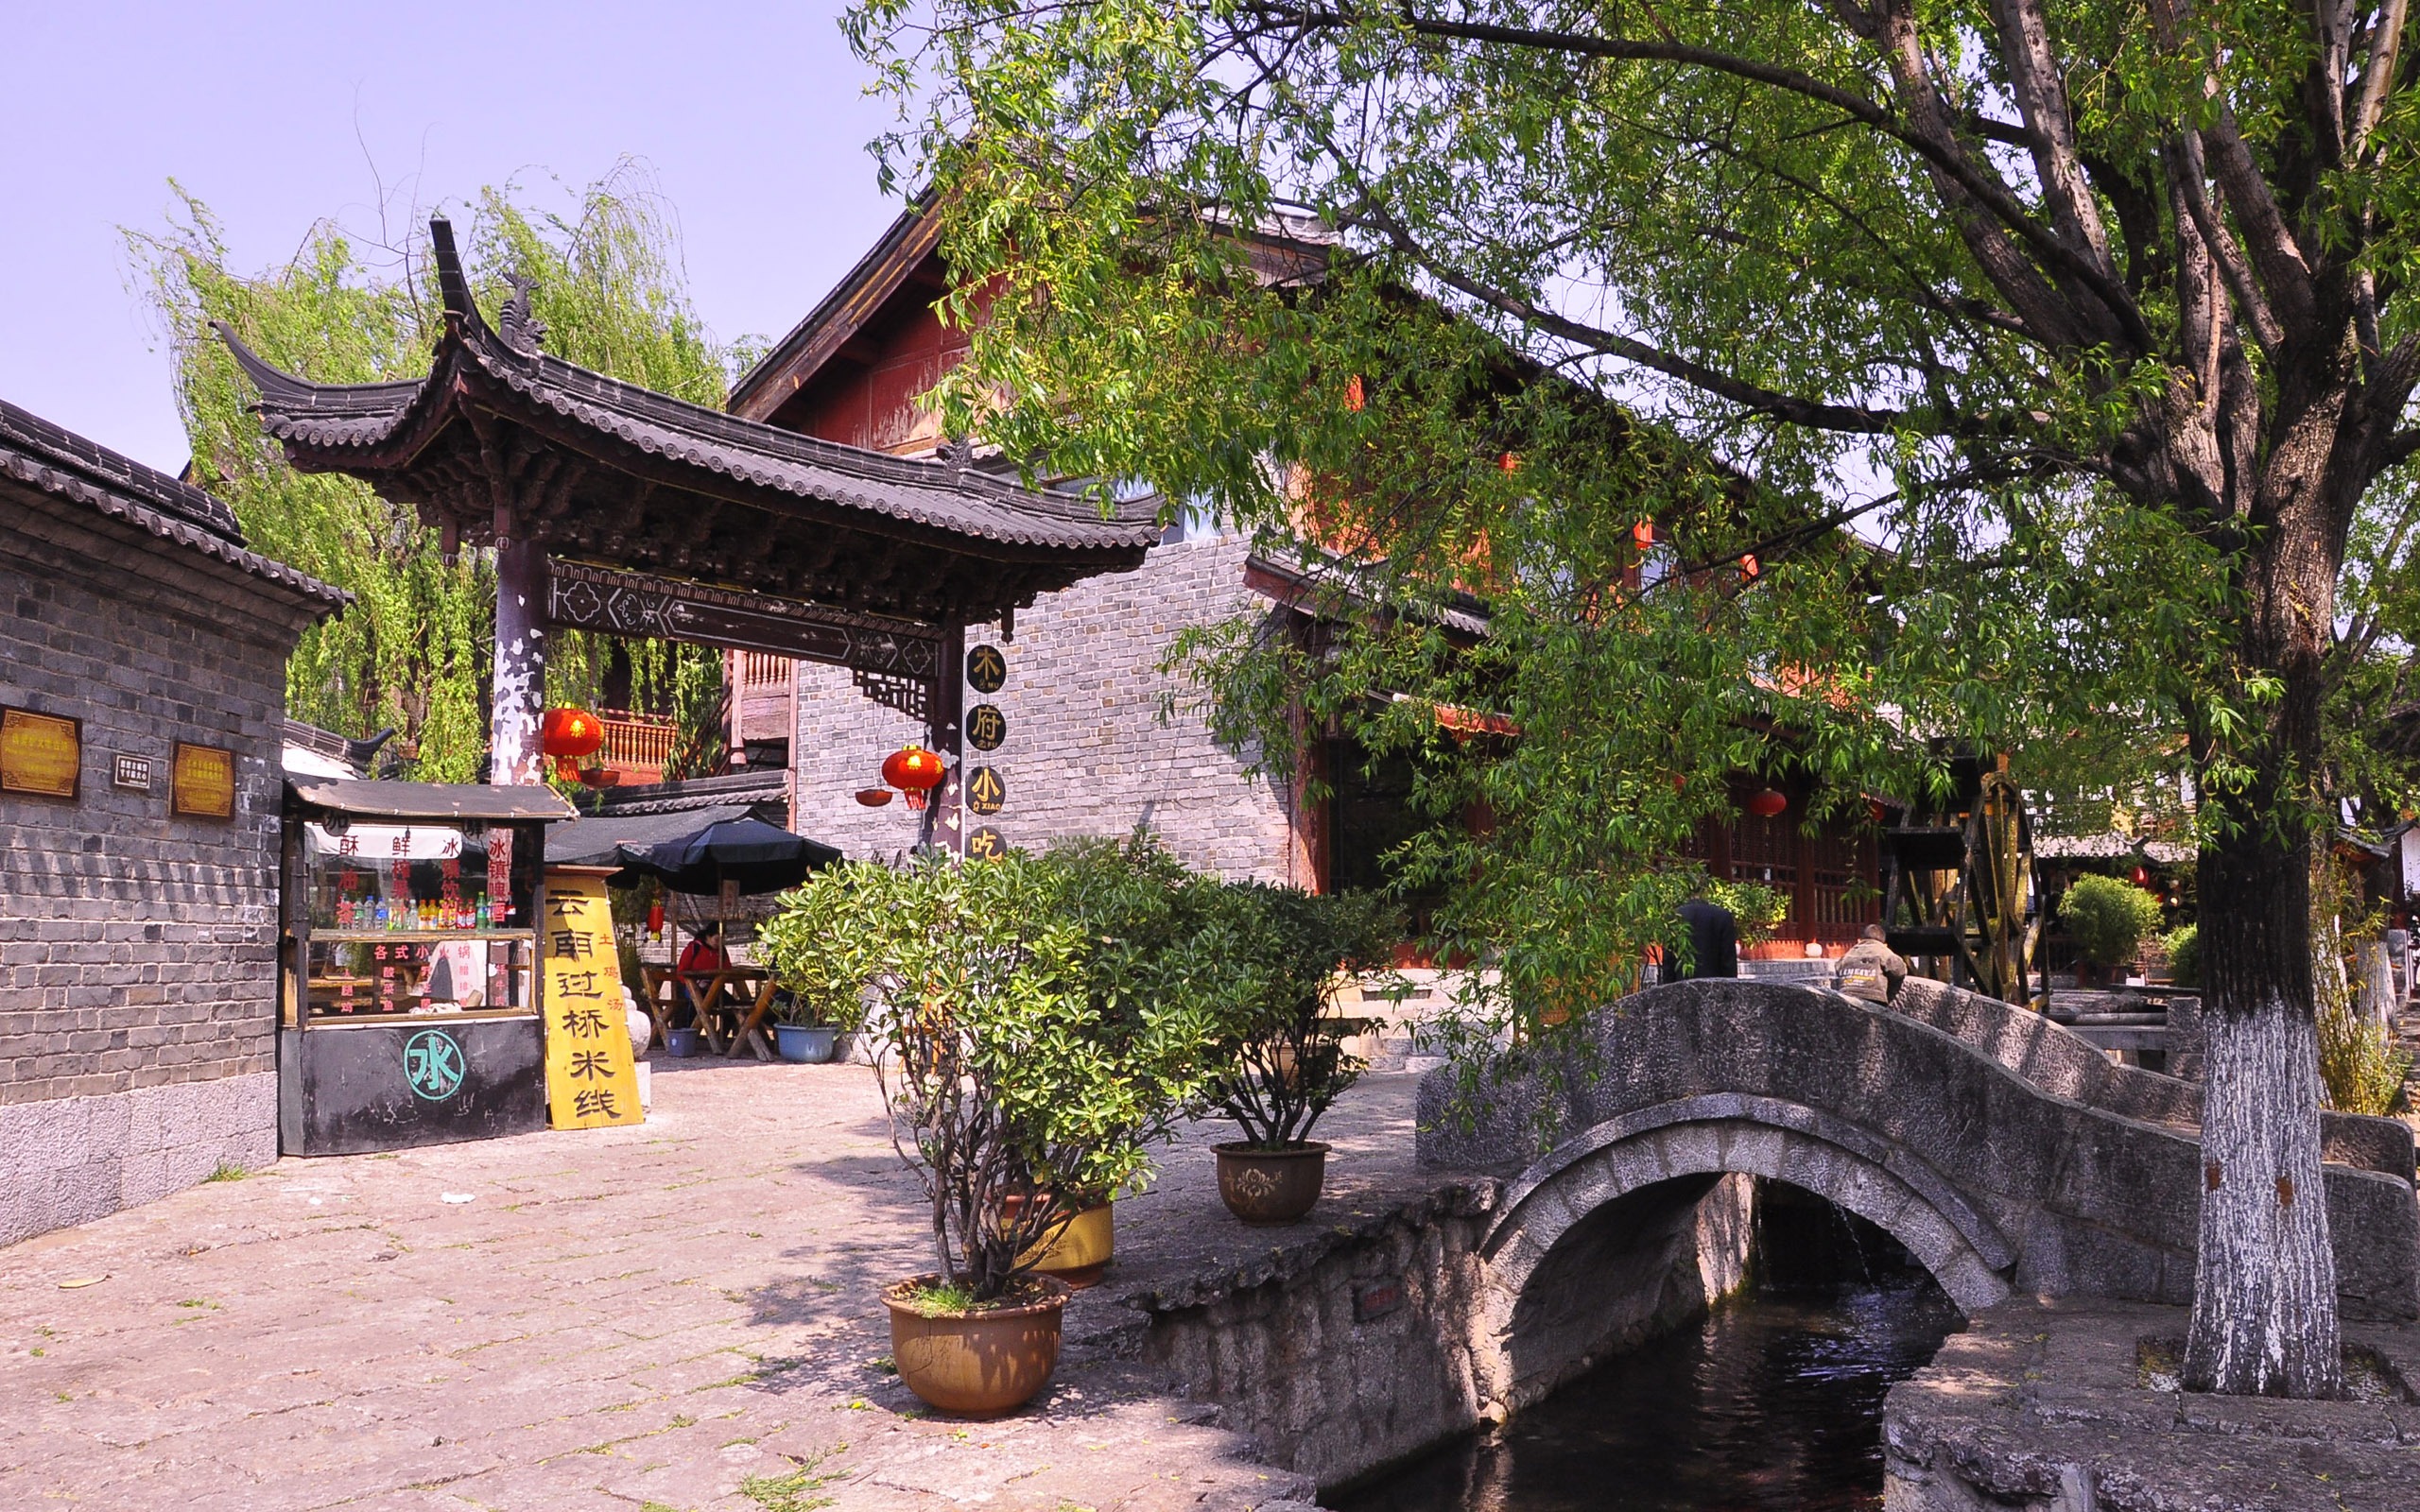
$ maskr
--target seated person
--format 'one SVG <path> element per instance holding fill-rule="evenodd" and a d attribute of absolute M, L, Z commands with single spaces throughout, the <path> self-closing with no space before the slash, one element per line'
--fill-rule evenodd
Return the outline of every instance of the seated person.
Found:
<path fill-rule="evenodd" d="M 670 1022 L 676 1026 L 684 1026 L 694 1019 L 694 1012 L 687 984 L 696 984 L 700 990 L 721 971 L 729 965 L 729 957 L 724 946 L 722 924 L 717 921 L 709 921 L 693 936 L 678 957 L 675 968 L 675 981 L 683 985 L 676 989 Z"/>
<path fill-rule="evenodd" d="M 1890 949 L 1881 924 L 1869 924 L 1862 930 L 1862 938 L 1840 958 L 1835 972 L 1833 987 L 1846 995 L 1885 1005 L 1893 1002 L 1909 972 L 1909 963 Z"/>

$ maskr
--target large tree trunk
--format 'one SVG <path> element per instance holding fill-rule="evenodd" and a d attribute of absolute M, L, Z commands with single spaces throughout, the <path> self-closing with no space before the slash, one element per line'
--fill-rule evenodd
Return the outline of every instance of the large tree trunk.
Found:
<path fill-rule="evenodd" d="M 2245 780 L 2205 796 L 2220 822 L 2199 856 L 2206 1037 L 2197 1283 L 2184 1377 L 2189 1389 L 2307 1398 L 2341 1395 L 2342 1368 L 2336 1279 L 2322 1171 L 2310 897 L 2312 847 L 2326 844 L 2317 780 L 2322 755 L 2321 705 L 2342 538 L 2333 470 L 2346 389 L 2340 385 L 2285 386 L 2279 424 L 2249 513 L 2254 529 L 2238 581 L 2245 602 L 2238 674 L 2274 678 L 2273 702 L 2244 694 L 2242 712 L 2264 720 L 2224 752 Z"/>
<path fill-rule="evenodd" d="M 2321 1165 L 2317 1051 L 2309 947 L 2308 843 L 2288 850 L 2256 829 L 2232 837 L 2201 855 L 2206 1047 L 2198 1266 L 2185 1381 L 2191 1389 L 2305 1398 L 2337 1395 L 2341 1389 L 2341 1357 L 2335 1274 Z"/>

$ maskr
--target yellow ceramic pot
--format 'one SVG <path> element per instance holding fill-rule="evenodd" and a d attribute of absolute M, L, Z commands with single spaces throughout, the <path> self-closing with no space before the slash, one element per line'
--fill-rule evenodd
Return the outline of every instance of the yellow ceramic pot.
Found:
<path fill-rule="evenodd" d="M 1114 1255 L 1114 1204 L 1104 1203 L 1081 1211 L 1063 1227 L 1056 1236 L 1039 1245 L 1019 1259 L 1033 1257 L 1033 1269 L 1053 1276 L 1073 1288 L 1081 1289 L 1097 1283 Z"/>

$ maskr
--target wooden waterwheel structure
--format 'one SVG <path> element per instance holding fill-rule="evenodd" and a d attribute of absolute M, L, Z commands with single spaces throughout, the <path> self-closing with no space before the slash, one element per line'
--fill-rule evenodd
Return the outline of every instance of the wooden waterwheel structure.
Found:
<path fill-rule="evenodd" d="M 1885 927 L 1889 945 L 1921 973 L 2017 1005 L 2048 1008 L 2048 981 L 2041 958 L 2044 897 L 2024 796 L 2001 757 L 1989 764 L 1965 758 L 1952 764 L 1949 798 L 1910 806 L 1900 824 L 1881 832 Z"/>

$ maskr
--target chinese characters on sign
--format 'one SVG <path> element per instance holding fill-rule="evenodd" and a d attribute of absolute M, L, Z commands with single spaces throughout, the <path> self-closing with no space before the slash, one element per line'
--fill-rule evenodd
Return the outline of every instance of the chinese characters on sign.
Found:
<path fill-rule="evenodd" d="M 234 812 L 234 759 L 232 750 L 180 742 L 175 745 L 171 775 L 171 811 L 176 816 L 232 819 Z"/>
<path fill-rule="evenodd" d="M 969 834 L 965 852 L 968 858 L 985 860 L 1001 858 L 1007 851 L 1006 843 L 999 830 L 986 824 Z"/>
<path fill-rule="evenodd" d="M 20 709 L 0 709 L 0 791 L 73 799 L 78 796 L 80 767 L 80 722 L 73 718 L 45 715 Z"/>
<path fill-rule="evenodd" d="M 1008 731 L 1008 724 L 1003 713 L 994 704 L 977 704 L 966 716 L 965 732 L 968 743 L 979 750 L 990 751 L 997 748 L 1005 739 Z"/>
<path fill-rule="evenodd" d="M 977 815 L 989 816 L 999 813 L 1005 802 L 1007 789 L 1004 780 L 994 767 L 987 765 L 975 768 L 966 788 L 968 808 Z"/>
<path fill-rule="evenodd" d="M 601 877 L 549 871 L 542 924 L 546 1080 L 551 1127 L 564 1128 L 639 1124 L 643 1118 L 630 1038 L 625 1026 L 622 987 L 609 905 Z"/>
<path fill-rule="evenodd" d="M 977 693 L 987 696 L 997 693 L 1005 684 L 1007 674 L 1005 657 L 997 646 L 986 644 L 974 646 L 967 654 L 967 681 Z"/>

